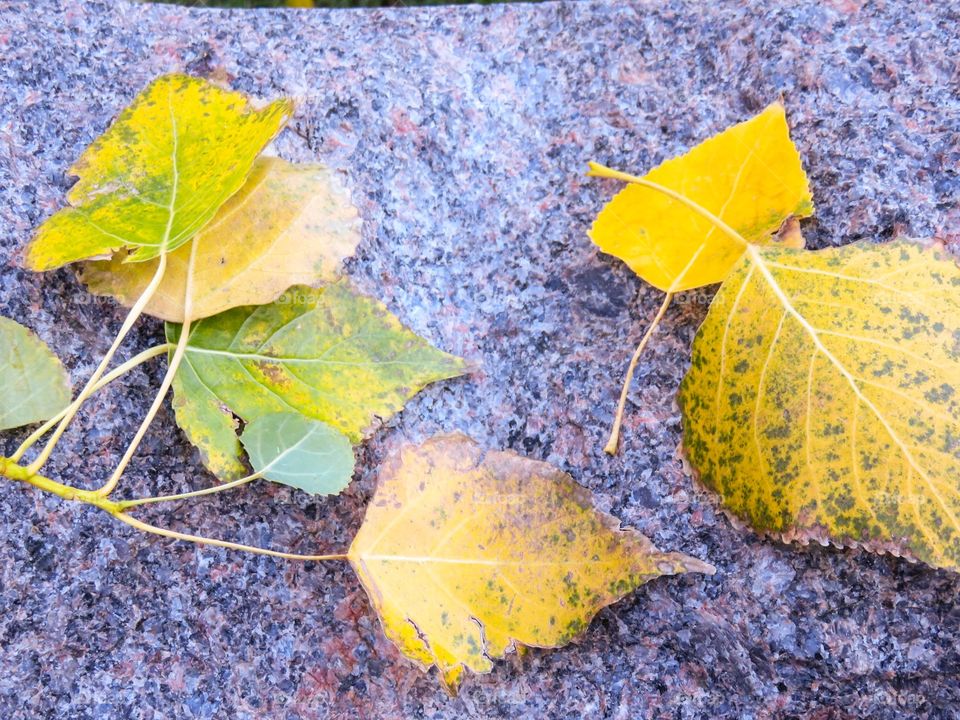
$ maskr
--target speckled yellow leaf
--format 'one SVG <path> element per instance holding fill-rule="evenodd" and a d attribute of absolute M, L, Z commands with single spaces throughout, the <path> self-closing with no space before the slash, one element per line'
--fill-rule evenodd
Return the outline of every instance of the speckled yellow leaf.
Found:
<path fill-rule="evenodd" d="M 192 319 L 211 316 L 237 306 L 271 303 L 289 286 L 336 279 L 341 261 L 353 253 L 360 239 L 360 220 L 346 189 L 333 172 L 320 165 L 290 163 L 267 156 L 256 161 L 245 185 L 223 205 L 215 218 L 195 236 Z M 136 263 L 126 263 L 126 253 L 117 253 L 111 260 L 85 263 L 81 277 L 94 293 L 114 296 L 128 306 L 136 302 L 153 277 L 159 260 Z M 164 277 L 145 312 L 172 322 L 183 322 L 187 264 L 192 250 L 188 243 L 170 254 Z"/>
<path fill-rule="evenodd" d="M 447 688 L 455 691 L 466 669 L 481 673 L 492 670 L 492 662 L 516 646 L 561 647 L 585 629 L 596 613 L 654 577 L 687 572 L 714 572 L 711 566 L 681 554 L 660 552 L 640 532 L 620 528 L 617 519 L 594 509 L 590 493 L 554 467 L 507 452 L 486 452 L 464 435 L 437 436 L 419 447 L 408 446 L 390 456 L 382 466 L 378 488 L 348 556 L 381 619 L 385 631 L 404 654 L 426 668 L 436 665 Z"/>
<path fill-rule="evenodd" d="M 725 506 L 760 531 L 803 541 L 811 539 L 905 555 L 938 567 L 960 570 L 960 273 L 954 259 L 906 240 L 883 245 L 862 243 L 814 252 L 752 248 L 722 286 L 694 343 L 692 365 L 681 387 L 686 452 L 706 485 L 719 493 Z"/>
<path fill-rule="evenodd" d="M 42 340 L 29 330 L 16 322 L 0 316 L 0 430 L 18 427 L 53 417 L 67 405 L 71 399 L 68 374 L 58 358 Z"/>
<path fill-rule="evenodd" d="M 467 366 L 461 359 L 438 350 L 406 328 L 379 302 L 356 293 L 344 280 L 319 289 L 296 285 L 270 305 L 238 307 L 193 324 L 184 358 L 173 382 L 176 420 L 192 443 L 199 448 L 204 464 L 217 476 L 228 480 L 245 474 L 234 415 L 249 423 L 270 413 L 295 412 L 328 424 L 357 443 L 379 424 L 401 410 L 406 401 L 429 383 L 463 374 Z M 167 323 L 168 341 L 177 342 L 181 326 Z"/>
<path fill-rule="evenodd" d="M 181 75 L 166 75 L 152 82 L 99 138 L 85 151 L 69 172 L 80 177 L 67 196 L 70 204 L 42 225 L 26 251 L 26 263 L 32 270 L 49 270 L 74 261 L 107 256 L 121 247 L 136 250 L 127 260 L 144 261 L 180 247 L 213 218 L 220 206 L 242 186 L 257 155 L 284 125 L 292 110 L 291 100 L 278 100 L 259 110 L 252 107 L 244 95 L 222 89 L 206 81 Z"/>
<path fill-rule="evenodd" d="M 725 222 L 750 243 L 770 246 L 775 240 L 774 235 L 789 216 L 808 217 L 813 211 L 811 192 L 797 151 L 790 138 L 783 105 L 774 102 L 755 118 L 734 126 L 696 146 L 686 154 L 663 163 L 642 177 L 688 198 Z M 602 251 L 621 258 L 643 279 L 662 290 L 675 292 L 722 281 L 744 252 L 743 244 L 679 201 L 653 189 L 630 183 L 599 214 L 589 234 Z M 798 232 L 787 237 L 790 243 L 802 242 Z"/>

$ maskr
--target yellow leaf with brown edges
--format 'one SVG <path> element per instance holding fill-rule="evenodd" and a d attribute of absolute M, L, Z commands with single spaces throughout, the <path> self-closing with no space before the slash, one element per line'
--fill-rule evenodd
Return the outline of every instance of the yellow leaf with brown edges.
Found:
<path fill-rule="evenodd" d="M 594 509 L 591 494 L 553 466 L 507 452 L 485 451 L 463 434 L 436 437 L 420 446 L 407 446 L 384 461 L 377 491 L 347 555 L 382 620 L 385 631 L 404 654 L 426 668 L 437 666 L 444 684 L 454 693 L 466 669 L 479 673 L 490 672 L 494 660 L 520 645 L 553 649 L 566 644 L 586 628 L 594 614 L 654 577 L 690 572 L 714 572 L 712 566 L 682 554 L 660 552 L 640 532 L 620 528 L 616 518 Z"/>
<path fill-rule="evenodd" d="M 347 190 L 331 170 L 316 164 L 292 164 L 273 157 L 258 158 L 245 185 L 223 205 L 214 219 L 195 236 L 192 319 L 209 317 L 234 307 L 271 303 L 290 286 L 336 280 L 342 260 L 352 254 L 360 239 L 360 219 Z M 84 263 L 80 276 L 93 293 L 113 296 L 129 307 L 136 302 L 155 274 L 159 260 L 136 263 L 126 262 L 128 255 L 122 251 L 109 260 Z M 192 247 L 188 244 L 169 254 L 164 278 L 146 308 L 147 313 L 172 322 L 183 322 L 187 269 Z"/>
<path fill-rule="evenodd" d="M 694 147 L 685 155 L 668 160 L 642 177 L 689 199 L 722 220 L 752 245 L 774 245 L 776 232 L 790 216 L 806 217 L 813 213 L 812 195 L 797 151 L 790 138 L 783 105 L 775 102 L 754 118 L 734 126 Z M 676 292 L 722 281 L 743 254 L 745 245 L 678 200 L 647 186 L 631 183 L 613 198 L 599 214 L 589 234 L 603 252 L 617 256 L 646 281 L 666 292 Z M 789 234 L 789 245 L 798 243 L 798 234 Z"/>

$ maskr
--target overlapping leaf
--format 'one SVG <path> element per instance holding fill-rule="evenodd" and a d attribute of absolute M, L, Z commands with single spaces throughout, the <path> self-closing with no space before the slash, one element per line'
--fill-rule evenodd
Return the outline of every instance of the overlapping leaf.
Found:
<path fill-rule="evenodd" d="M 436 665 L 446 686 L 455 691 L 466 668 L 480 673 L 492 670 L 492 661 L 516 646 L 561 647 L 585 629 L 595 613 L 654 577 L 687 572 L 713 572 L 713 567 L 679 553 L 661 553 L 639 532 L 619 528 L 618 520 L 593 508 L 591 495 L 554 467 L 504 452 L 484 452 L 470 438 L 456 435 L 435 438 L 419 447 L 406 447 L 385 461 L 377 490 L 348 555 L 388 634 L 404 654 L 426 668 Z"/>
<path fill-rule="evenodd" d="M 668 160 L 642 177 L 682 196 L 717 216 L 751 244 L 770 245 L 779 227 L 791 216 L 804 217 L 813 213 L 812 196 L 796 149 L 791 141 L 783 107 L 776 102 L 752 119 L 734 126 L 696 146 L 685 155 Z M 722 281 L 745 250 L 744 244 L 676 198 L 640 184 L 628 184 L 599 214 L 589 234 L 600 249 L 622 259 L 642 278 L 663 291 L 675 292 Z M 798 234 L 789 239 L 798 242 Z"/>
<path fill-rule="evenodd" d="M 282 412 L 259 416 L 245 427 L 241 439 L 253 469 L 266 479 L 292 486 L 314 494 L 326 495 L 337 494 L 349 484 L 354 470 L 354 456 L 350 441 L 344 434 L 324 423 L 293 412 Z"/>
<path fill-rule="evenodd" d="M 70 401 L 69 379 L 64 367 L 47 345 L 28 329 L 7 318 L 0 317 L 0 430 L 12 428 L 49 419 L 63 409 Z"/>
<path fill-rule="evenodd" d="M 288 163 L 274 157 L 258 158 L 244 187 L 225 203 L 215 218 L 195 237 L 192 311 L 193 319 L 211 316 L 234 307 L 272 302 L 289 286 L 335 280 L 342 260 L 352 254 L 360 238 L 358 215 L 343 184 L 327 168 L 317 165 Z M 153 277 L 158 260 L 129 264 L 125 253 L 117 253 L 111 260 L 86 263 L 81 276 L 94 293 L 112 295 L 128 306 L 136 302 Z M 145 312 L 172 322 L 183 322 L 189 244 L 170 254 L 164 277 Z"/>
<path fill-rule="evenodd" d="M 214 217 L 220 206 L 244 184 L 255 157 L 283 126 L 293 109 L 290 100 L 279 100 L 259 110 L 251 107 L 245 95 L 221 89 L 201 79 L 169 74 L 154 81 L 123 111 L 113 125 L 85 151 L 69 172 L 80 177 L 67 196 L 70 204 L 43 224 L 27 250 L 26 261 L 31 270 L 49 270 L 77 260 L 104 257 L 123 247 L 135 250 L 127 261 L 145 261 L 179 248 Z"/>
<path fill-rule="evenodd" d="M 749 252 L 721 288 L 694 343 L 692 366 L 681 388 L 686 451 L 705 484 L 719 493 L 725 506 L 759 530 L 797 539 L 860 545 L 916 558 L 935 566 L 960 570 L 960 272 L 954 260 L 906 240 L 884 245 L 862 243 L 814 252 L 767 249 Z"/>
<path fill-rule="evenodd" d="M 176 420 L 199 451 L 207 467 L 223 479 L 244 474 L 234 415 L 249 423 L 268 413 L 293 411 L 326 423 L 358 443 L 382 419 L 389 418 L 427 383 L 464 373 L 464 361 L 436 349 L 404 327 L 380 302 L 359 295 L 342 281 L 318 290 L 298 285 L 270 305 L 236 308 L 193 325 L 183 362 L 174 381 Z M 167 324 L 168 339 L 174 343 L 179 337 L 179 326 Z"/>

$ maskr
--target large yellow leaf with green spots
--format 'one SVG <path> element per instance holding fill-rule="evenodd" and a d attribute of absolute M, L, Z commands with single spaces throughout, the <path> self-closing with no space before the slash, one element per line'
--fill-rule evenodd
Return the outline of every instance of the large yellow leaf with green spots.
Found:
<path fill-rule="evenodd" d="M 254 159 L 284 125 L 292 111 L 292 101 L 282 99 L 256 110 L 245 95 L 221 89 L 207 81 L 182 75 L 169 75 L 158 78 L 139 94 L 105 133 L 92 143 L 69 171 L 79 178 L 67 196 L 69 205 L 42 224 L 26 252 L 26 263 L 32 270 L 49 270 L 74 261 L 108 256 L 122 247 L 136 250 L 127 261 L 145 261 L 180 247 L 213 218 L 220 206 L 244 184 Z"/>
<path fill-rule="evenodd" d="M 668 160 L 641 177 L 695 203 L 718 218 L 752 244 L 769 245 L 775 242 L 776 232 L 789 217 L 807 217 L 813 212 L 812 195 L 797 151 L 791 140 L 783 106 L 775 102 L 754 118 L 734 126 L 694 147 L 685 155 Z M 599 214 L 589 234 L 602 251 L 617 256 L 646 281 L 666 292 L 675 292 L 721 282 L 744 252 L 744 243 L 720 229 L 717 224 L 669 194 L 641 184 L 631 183 L 612 199 Z M 629 176 L 594 166 L 594 174 L 626 180 Z M 803 242 L 798 234 L 794 234 L 790 243 Z"/>
<path fill-rule="evenodd" d="M 270 413 L 293 412 L 324 422 L 358 443 L 380 423 L 401 410 L 406 401 L 429 383 L 463 374 L 467 367 L 461 359 L 436 349 L 406 328 L 380 302 L 357 294 L 344 280 L 319 289 L 295 285 L 272 304 L 235 308 L 192 325 L 184 357 L 173 382 L 176 420 L 199 451 L 206 467 L 224 480 L 245 474 L 235 416 L 248 423 Z M 167 323 L 168 341 L 178 342 L 181 326 Z"/>
<path fill-rule="evenodd" d="M 937 250 L 903 240 L 881 246 L 866 242 L 814 252 L 751 248 L 719 291 L 695 340 L 691 367 L 681 386 L 685 449 L 705 485 L 719 493 L 725 507 L 760 531 L 795 539 L 855 545 L 914 558 L 934 566 L 960 570 L 960 272 L 954 259 Z"/>
<path fill-rule="evenodd" d="M 425 668 L 436 666 L 446 687 L 455 692 L 465 670 L 481 673 L 490 672 L 494 660 L 520 645 L 549 648 L 565 645 L 586 628 L 595 613 L 654 577 L 690 572 L 713 572 L 712 566 L 679 553 L 661 553 L 640 532 L 620 528 L 617 519 L 594 509 L 591 494 L 553 466 L 505 452 L 485 451 L 464 435 L 436 437 L 418 447 L 406 446 L 388 458 L 382 466 L 378 487 L 348 556 L 381 619 L 385 631 L 404 654 Z"/>
<path fill-rule="evenodd" d="M 292 164 L 273 157 L 258 158 L 245 185 L 223 205 L 216 217 L 194 237 L 192 319 L 208 317 L 236 306 L 269 303 L 291 286 L 336 279 L 342 260 L 352 254 L 360 239 L 360 220 L 346 188 L 329 168 L 312 164 Z M 84 263 L 82 278 L 92 292 L 114 296 L 129 307 L 137 301 L 155 274 L 159 259 L 129 264 L 124 253 L 118 253 L 110 260 Z M 182 323 L 191 243 L 169 254 L 166 271 L 145 312 L 169 321 Z"/>

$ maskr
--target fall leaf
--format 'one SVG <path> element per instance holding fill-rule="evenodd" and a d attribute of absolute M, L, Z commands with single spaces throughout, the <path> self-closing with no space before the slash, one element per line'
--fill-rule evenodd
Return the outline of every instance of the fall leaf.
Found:
<path fill-rule="evenodd" d="M 112 126 L 85 151 L 69 172 L 80 177 L 68 194 L 69 205 L 43 224 L 26 251 L 26 264 L 35 271 L 49 270 L 77 260 L 104 257 L 123 247 L 136 250 L 126 261 L 145 261 L 179 248 L 212 219 L 220 206 L 244 184 L 254 159 L 283 126 L 293 110 L 290 100 L 279 100 L 259 110 L 252 108 L 243 94 L 223 90 L 203 80 L 181 75 L 166 75 L 152 82 L 120 115 Z"/>
<path fill-rule="evenodd" d="M 960 270 L 951 258 L 906 240 L 883 245 L 866 242 L 813 252 L 784 249 L 752 249 L 723 284 L 694 343 L 692 365 L 680 388 L 686 452 L 706 485 L 720 494 L 725 507 L 760 531 L 802 541 L 815 540 L 894 553 L 960 571 Z"/>
<path fill-rule="evenodd" d="M 554 467 L 506 452 L 484 452 L 474 441 L 460 434 L 434 438 L 419 447 L 407 446 L 384 461 L 377 491 L 348 555 L 389 636 L 404 654 L 426 668 L 436 665 L 446 686 L 455 692 L 466 668 L 479 673 L 491 671 L 493 661 L 518 645 L 549 648 L 563 646 L 585 629 L 596 613 L 654 577 L 687 572 L 714 572 L 710 565 L 678 553 L 661 553 L 646 537 L 631 529 L 620 529 L 618 520 L 594 509 L 590 493 Z"/>
<path fill-rule="evenodd" d="M 754 118 L 734 126 L 696 146 L 685 155 L 666 161 L 641 178 L 686 198 L 716 216 L 751 244 L 771 245 L 778 230 L 790 216 L 805 217 L 813 213 L 812 196 L 799 156 L 790 138 L 783 105 L 775 102 Z M 676 198 L 641 184 L 631 183 L 610 201 L 596 219 L 589 236 L 604 252 L 617 256 L 646 281 L 666 292 L 676 292 L 722 281 L 744 252 L 744 244 Z M 594 166 L 592 174 L 630 179 L 624 174 Z M 787 236 L 791 243 L 799 242 L 797 234 Z"/>
<path fill-rule="evenodd" d="M 69 404 L 71 399 L 68 374 L 60 361 L 44 342 L 29 330 L 12 320 L 0 316 L 0 430 L 18 427 L 51 418 Z"/>
<path fill-rule="evenodd" d="M 381 303 L 358 294 L 342 280 L 319 290 L 301 286 L 294 287 L 270 305 L 236 308 L 196 323 L 191 331 L 185 355 L 174 381 L 176 420 L 193 444 L 199 447 L 204 464 L 217 476 L 230 479 L 244 474 L 234 415 L 249 423 L 268 413 L 291 411 L 325 422 L 357 443 L 367 435 L 379 419 L 387 419 L 400 410 L 405 402 L 430 382 L 463 374 L 467 367 L 461 359 L 437 350 L 404 327 Z M 180 326 L 167 324 L 168 341 L 177 342 Z"/>
<path fill-rule="evenodd" d="M 324 423 L 293 412 L 282 412 L 259 416 L 245 427 L 241 439 L 254 471 L 267 479 L 301 489 L 310 493 L 324 495 L 337 494 L 350 483 L 354 467 L 354 456 L 350 441 L 344 434 Z"/>
<path fill-rule="evenodd" d="M 243 305 L 270 303 L 291 286 L 336 279 L 341 261 L 352 254 L 360 239 L 358 213 L 351 203 L 348 192 L 332 171 L 320 165 L 292 164 L 271 156 L 256 160 L 246 184 L 224 204 L 215 218 L 195 236 L 192 314 L 194 319 L 206 317 Z M 130 264 L 125 253 L 118 253 L 110 260 L 85 263 L 81 275 L 93 293 L 114 296 L 127 306 L 133 306 L 153 278 L 159 260 Z M 183 322 L 186 279 L 191 246 L 185 245 L 170 254 L 164 278 L 146 308 L 146 313 L 174 322 Z"/>

